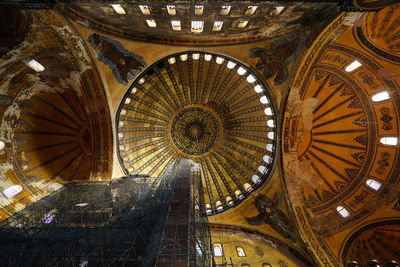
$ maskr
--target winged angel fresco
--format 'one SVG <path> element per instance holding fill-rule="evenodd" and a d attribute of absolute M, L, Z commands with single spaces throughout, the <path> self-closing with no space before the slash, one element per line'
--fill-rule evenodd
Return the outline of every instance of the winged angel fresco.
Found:
<path fill-rule="evenodd" d="M 255 199 L 255 205 L 259 213 L 258 215 L 250 218 L 246 218 L 247 222 L 251 225 L 260 225 L 264 223 L 269 224 L 273 229 L 284 237 L 289 239 L 293 242 L 297 241 L 297 237 L 294 229 L 290 221 L 281 209 L 282 201 L 282 196 L 278 191 L 274 196 L 273 200 L 266 196 L 262 194 L 258 195 Z"/>
<path fill-rule="evenodd" d="M 249 58 L 259 58 L 256 64 L 257 69 L 263 70 L 264 77 L 268 79 L 274 77 L 274 84 L 277 85 L 281 84 L 287 79 L 288 75 L 288 71 L 287 67 L 296 57 L 300 52 L 304 44 L 305 40 L 305 36 L 301 35 L 282 39 L 272 42 L 270 49 L 267 50 L 259 47 L 253 48 L 249 51 Z"/>

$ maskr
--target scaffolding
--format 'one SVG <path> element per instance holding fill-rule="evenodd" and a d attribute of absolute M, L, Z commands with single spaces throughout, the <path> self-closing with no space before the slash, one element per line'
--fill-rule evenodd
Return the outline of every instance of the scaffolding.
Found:
<path fill-rule="evenodd" d="M 196 263 L 197 258 L 192 252 L 196 250 L 196 244 L 203 244 L 204 248 L 209 248 L 211 242 L 200 239 L 207 236 L 206 224 L 202 225 L 204 234 L 199 234 L 199 230 L 195 231 L 203 220 L 195 217 L 199 214 L 193 211 L 194 204 L 192 197 L 189 160 L 182 160 L 179 164 L 169 165 L 163 177 L 128 177 L 105 182 L 77 182 L 68 184 L 57 191 L 31 205 L 0 223 L 0 266 L 146 266 L 210 266 L 205 259 L 201 265 Z"/>
<path fill-rule="evenodd" d="M 208 217 L 204 213 L 205 209 L 204 204 L 205 203 L 203 191 L 201 175 L 200 168 L 200 164 L 195 164 L 191 170 L 191 180 L 192 190 L 191 194 L 192 198 L 191 227 L 191 234 L 192 242 L 190 254 L 191 263 L 190 266 L 200 267 L 205 266 L 215 266 L 214 261 L 212 250 L 211 237 L 208 221 Z"/>

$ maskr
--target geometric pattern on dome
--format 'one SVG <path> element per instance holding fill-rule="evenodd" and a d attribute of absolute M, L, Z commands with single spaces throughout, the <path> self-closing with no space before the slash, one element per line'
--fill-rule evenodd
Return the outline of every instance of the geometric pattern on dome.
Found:
<path fill-rule="evenodd" d="M 177 162 L 183 158 L 188 158 L 199 164 L 200 175 L 204 189 L 204 198 L 209 215 L 229 209 L 247 197 L 250 192 L 269 179 L 274 163 L 277 133 L 275 105 L 268 92 L 267 87 L 250 68 L 231 58 L 209 52 L 191 51 L 168 56 L 158 61 L 144 71 L 133 83 L 124 96 L 118 109 L 116 118 L 117 130 L 117 153 L 119 161 L 126 175 L 133 174 L 148 175 L 152 177 L 162 176 L 168 165 Z"/>
<path fill-rule="evenodd" d="M 219 126 L 214 116 L 206 110 L 199 108 L 188 108 L 179 113 L 172 122 L 171 133 L 172 140 L 177 147 L 185 153 L 191 155 L 199 155 L 208 152 L 215 144 L 218 138 Z"/>
<path fill-rule="evenodd" d="M 390 262 L 393 261 L 400 262 L 399 248 L 400 246 L 400 220 L 389 220 L 387 221 L 379 221 L 365 226 L 360 229 L 351 235 L 344 246 L 342 254 L 342 259 L 343 263 L 352 262 L 364 263 L 370 260 L 376 260 L 380 263 Z"/>
<path fill-rule="evenodd" d="M 390 6 L 378 12 L 370 13 L 366 13 L 360 26 L 356 28 L 355 32 L 356 32 L 357 41 L 363 45 L 367 50 L 396 64 L 400 61 L 400 46 L 398 40 L 398 33 L 400 29 L 400 25 L 397 18 L 400 16 L 400 4 L 398 3 Z"/>
<path fill-rule="evenodd" d="M 399 146 L 381 144 L 380 139 L 387 136 L 399 136 L 399 124 L 398 111 L 400 95 L 396 79 L 390 68 L 396 69 L 391 59 L 397 56 L 394 52 L 384 60 L 376 55 L 384 55 L 381 50 L 374 49 L 372 53 L 358 41 L 359 35 L 359 26 L 350 26 L 346 24 L 346 13 L 336 19 L 329 27 L 322 32 L 302 62 L 293 80 L 286 105 L 282 130 L 282 156 L 284 177 L 289 199 L 300 228 L 307 242 L 315 242 L 315 256 L 319 262 L 334 266 L 340 265 L 331 249 L 336 245 L 334 239 L 345 230 L 349 230 L 379 209 L 380 205 L 390 196 L 390 190 L 398 181 L 400 169 Z M 389 7 L 371 16 L 376 18 L 379 27 L 385 28 L 389 25 L 383 23 L 392 9 Z M 386 90 L 391 93 L 389 98 L 379 102 L 372 99 L 376 94 Z M 351 72 L 346 68 L 356 60 L 362 64 Z M 379 182 L 382 186 L 376 190 L 368 184 L 371 179 Z M 369 15 L 362 18 L 361 25 L 370 20 Z M 349 216 L 343 216 L 340 210 L 346 209 Z M 314 230 L 315 236 L 307 235 Z M 398 24 L 390 22 L 393 27 Z M 360 46 L 353 46 L 356 42 Z"/>

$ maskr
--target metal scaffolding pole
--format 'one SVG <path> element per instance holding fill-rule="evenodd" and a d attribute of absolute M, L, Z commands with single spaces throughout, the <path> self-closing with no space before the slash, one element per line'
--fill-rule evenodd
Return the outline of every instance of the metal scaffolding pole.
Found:
<path fill-rule="evenodd" d="M 147 266 L 210 266 L 210 237 L 206 217 L 201 216 L 200 211 L 204 201 L 202 201 L 200 173 L 193 170 L 191 161 L 182 159 L 180 163 L 169 165 L 163 177 L 128 177 L 105 182 L 76 182 L 68 184 L 59 190 L 29 206 L 0 223 L 0 266 Z"/>

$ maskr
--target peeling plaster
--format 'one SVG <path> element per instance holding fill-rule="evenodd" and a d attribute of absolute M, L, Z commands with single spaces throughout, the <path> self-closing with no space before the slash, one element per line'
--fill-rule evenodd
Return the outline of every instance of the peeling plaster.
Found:
<path fill-rule="evenodd" d="M 86 64 L 86 62 L 90 62 L 90 59 L 87 53 L 83 52 L 86 51 L 86 50 L 80 37 L 75 34 L 69 26 L 53 26 L 53 27 L 61 36 L 75 44 L 79 49 L 76 49 L 77 55 L 81 60 L 79 62 L 81 73 L 85 72 L 87 70 L 91 69 L 90 65 Z M 67 47 L 65 47 L 66 50 L 70 49 Z"/>
<path fill-rule="evenodd" d="M 304 100 L 301 109 L 302 107 L 302 119 L 304 130 L 305 131 L 310 131 L 312 130 L 313 114 L 314 109 L 316 108 L 319 102 L 319 99 L 315 98 L 309 98 Z"/>
<path fill-rule="evenodd" d="M 314 189 L 320 185 L 314 181 L 316 181 L 314 174 L 311 170 L 311 161 L 305 159 L 299 163 L 297 152 L 297 142 L 294 149 L 283 157 L 283 166 L 287 169 L 286 176 L 287 186 L 291 188 L 294 194 L 292 194 L 294 207 L 298 206 L 302 206 L 304 201 L 303 196 L 301 183 L 306 183 Z M 305 131 L 312 131 L 313 113 L 314 109 L 316 108 L 320 100 L 316 98 L 308 98 L 303 101 L 301 99 L 298 88 L 293 88 L 288 98 L 285 116 L 287 118 L 292 118 L 301 117 L 303 125 L 303 132 L 298 132 L 295 138 L 299 143 Z"/>
<path fill-rule="evenodd" d="M 21 108 L 20 105 L 21 101 L 30 99 L 34 95 L 40 92 L 45 90 L 55 92 L 47 83 L 41 81 L 37 75 L 27 74 L 28 80 L 32 81 L 32 85 L 24 88 L 19 91 L 12 105 L 7 108 L 3 115 L 4 118 L 9 118 L 2 121 L 0 128 L 0 135 L 6 142 L 11 143 L 13 136 L 14 129 L 15 125 L 15 122 L 19 120 Z"/>
<path fill-rule="evenodd" d="M 76 94 L 80 97 L 82 97 L 81 86 L 82 88 L 81 84 L 80 73 L 76 71 L 72 71 L 69 73 L 69 77 L 65 78 L 59 78 L 59 83 L 63 89 L 73 88 Z"/>
<path fill-rule="evenodd" d="M 22 58 L 26 58 L 27 51 L 37 51 L 45 47 L 40 41 L 46 39 L 44 32 L 41 26 L 33 23 L 30 27 L 31 27 L 31 34 L 28 34 L 23 41 L 12 50 L 7 53 L 7 54 L 3 56 L 0 62 L 0 68 L 10 63 L 18 61 Z M 31 59 L 26 59 L 27 62 Z"/>
<path fill-rule="evenodd" d="M 362 17 L 364 13 L 360 12 L 347 12 L 344 18 L 343 24 L 349 26 L 360 26 L 361 24 Z"/>
<path fill-rule="evenodd" d="M 288 97 L 285 115 L 285 118 L 292 118 L 296 117 L 300 115 L 302 111 L 302 101 L 299 94 L 299 90 L 297 87 L 293 87 L 291 90 L 291 92 Z"/>

